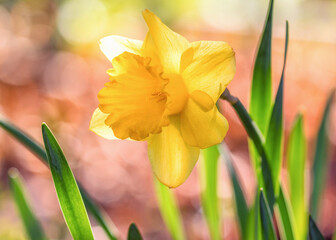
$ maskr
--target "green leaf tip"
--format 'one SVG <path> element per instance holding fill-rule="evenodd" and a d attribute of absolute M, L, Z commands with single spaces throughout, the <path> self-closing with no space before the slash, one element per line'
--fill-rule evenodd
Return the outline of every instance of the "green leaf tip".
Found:
<path fill-rule="evenodd" d="M 253 76 L 252 83 L 251 92 L 250 111 L 252 119 L 256 122 L 262 133 L 265 134 L 270 113 L 271 110 L 272 94 L 271 63 L 271 57 L 272 35 L 273 4 L 273 0 L 270 0 L 266 19 L 263 31 L 255 61 L 253 72 Z"/>
<path fill-rule="evenodd" d="M 44 122 L 42 125 L 42 133 L 48 160 L 60 206 L 65 220 L 72 236 L 74 240 L 92 240 L 94 239 L 87 213 L 80 193 L 76 181 L 64 155 L 57 141 L 51 131 Z"/>
<path fill-rule="evenodd" d="M 129 227 L 128 234 L 128 235 L 127 239 L 130 240 L 141 240 L 143 239 L 135 223 L 131 223 Z"/>
<path fill-rule="evenodd" d="M 44 146 L 41 145 L 26 133 L 13 124 L 11 123 L 2 116 L 0 116 L 3 119 L 0 119 L 0 127 L 2 128 L 15 139 L 23 145 L 30 151 L 34 154 L 45 164 L 49 167 L 47 156 Z M 80 190 L 84 201 L 85 205 L 91 213 L 94 218 L 95 218 L 97 222 L 103 229 L 110 240 L 116 240 L 117 238 L 114 232 L 118 232 L 116 227 L 113 232 L 110 230 L 109 225 L 114 225 L 112 221 L 108 217 L 95 203 L 82 187 L 78 184 Z M 44 122 L 43 124 L 47 127 L 47 126 Z"/>
<path fill-rule="evenodd" d="M 312 216 L 309 216 L 309 240 L 323 240 L 325 239 L 322 234 L 317 225 L 313 219 Z"/>

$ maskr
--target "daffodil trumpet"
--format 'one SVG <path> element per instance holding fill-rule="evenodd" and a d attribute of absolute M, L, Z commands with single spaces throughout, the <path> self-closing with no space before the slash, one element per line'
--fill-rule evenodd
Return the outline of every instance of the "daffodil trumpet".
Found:
<path fill-rule="evenodd" d="M 112 63 L 113 68 L 107 71 L 110 79 L 98 94 L 99 105 L 93 114 L 90 124 L 90 130 L 107 139 L 125 139 L 148 142 L 148 155 L 154 173 L 160 182 L 171 188 L 181 185 L 188 177 L 198 159 L 200 150 L 222 142 L 228 130 L 228 123 L 226 119 L 217 109 L 215 104 L 235 75 L 235 53 L 227 43 L 218 41 L 206 41 L 188 42 L 185 38 L 168 28 L 158 17 L 148 10 L 143 10 L 143 16 L 148 26 L 149 30 L 144 41 L 135 40 L 118 36 L 109 36 L 100 40 L 100 49 Z"/>

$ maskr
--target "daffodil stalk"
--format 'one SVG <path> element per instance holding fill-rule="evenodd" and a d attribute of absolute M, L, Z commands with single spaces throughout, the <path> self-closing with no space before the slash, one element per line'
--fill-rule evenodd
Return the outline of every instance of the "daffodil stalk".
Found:
<path fill-rule="evenodd" d="M 269 162 L 266 155 L 264 147 L 264 138 L 261 133 L 258 127 L 251 118 L 249 114 L 244 106 L 238 98 L 230 94 L 230 90 L 226 89 L 220 97 L 220 98 L 229 102 L 236 112 L 242 123 L 248 135 L 253 142 L 256 148 L 261 159 L 260 169 L 256 172 L 259 174 L 258 178 L 259 186 L 264 188 L 266 192 L 267 199 L 270 206 L 274 206 L 273 205 L 275 201 L 274 191 L 271 173 Z"/>

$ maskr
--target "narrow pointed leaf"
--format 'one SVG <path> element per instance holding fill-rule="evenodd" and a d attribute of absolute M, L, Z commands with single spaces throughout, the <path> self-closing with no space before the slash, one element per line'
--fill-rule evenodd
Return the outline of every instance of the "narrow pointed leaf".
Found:
<path fill-rule="evenodd" d="M 314 218 L 316 218 L 318 213 L 319 205 L 320 198 L 324 188 L 327 165 L 327 161 L 329 148 L 328 133 L 328 120 L 330 113 L 331 106 L 335 95 L 335 89 L 329 97 L 326 104 L 324 111 L 322 120 L 319 129 L 317 138 L 317 142 L 315 147 L 315 151 L 313 167 L 313 179 L 311 201 L 311 213 Z"/>
<path fill-rule="evenodd" d="M 20 142 L 28 149 L 40 159 L 46 163 L 47 165 L 47 158 L 46 153 L 42 146 L 38 143 L 31 137 L 27 134 L 25 133 L 9 122 L 5 120 L 0 119 L 0 127 L 1 127 L 16 139 Z"/>
<path fill-rule="evenodd" d="M 281 239 L 291 240 L 295 240 L 294 230 L 293 225 L 294 220 L 293 211 L 289 202 L 284 194 L 282 187 L 280 185 L 279 195 L 277 200 L 277 204 L 279 211 L 280 219 L 279 223 L 281 224 L 280 230 L 282 238 Z"/>
<path fill-rule="evenodd" d="M 309 240 L 323 240 L 325 239 L 320 231 L 312 217 L 313 216 L 309 216 Z"/>
<path fill-rule="evenodd" d="M 0 120 L 0 126 L 22 144 L 29 150 L 34 154 L 44 163 L 49 167 L 46 153 L 42 146 L 33 139 L 27 134 L 9 122 L 4 120 Z M 98 207 L 80 184 L 78 182 L 78 186 L 81 192 L 85 205 L 89 211 L 96 220 L 99 225 L 101 226 L 110 240 L 117 240 L 116 236 L 111 231 L 108 226 L 110 225 L 114 225 L 111 220 L 107 218 L 103 211 Z M 106 222 L 111 222 L 109 224 Z"/>
<path fill-rule="evenodd" d="M 288 45 L 288 22 L 286 22 L 286 35 L 284 56 L 284 60 L 281 78 L 272 111 L 268 129 L 266 138 L 265 143 L 265 147 L 266 153 L 268 157 L 271 170 L 274 187 L 275 195 L 278 195 L 279 187 L 279 180 L 280 172 L 282 164 L 283 140 L 283 100 L 284 78 L 285 70 L 287 53 Z"/>
<path fill-rule="evenodd" d="M 202 189 L 201 196 L 201 200 L 204 213 L 208 226 L 211 238 L 214 240 L 221 239 L 220 219 L 219 208 L 219 201 L 217 193 L 218 167 L 218 163 L 219 153 L 217 145 L 202 150 L 202 154 L 203 158 L 200 161 L 200 165 L 201 189 Z"/>
<path fill-rule="evenodd" d="M 235 204 L 240 228 L 240 231 L 242 239 L 246 239 L 247 238 L 246 234 L 247 230 L 247 223 L 249 216 L 249 211 L 244 193 L 239 181 L 238 176 L 234 167 L 232 161 L 229 151 L 226 145 L 224 143 L 221 147 L 221 152 L 224 157 L 227 168 L 230 176 L 232 187 L 233 187 Z"/>
<path fill-rule="evenodd" d="M 155 178 L 154 179 L 155 186 L 157 201 L 158 199 L 158 203 L 162 217 L 171 235 L 172 239 L 177 240 L 182 240 L 186 239 L 183 227 L 181 218 L 180 211 L 176 202 L 176 200 L 173 194 L 169 188 L 162 184 Z"/>
<path fill-rule="evenodd" d="M 64 218 L 74 240 L 81 240 L 85 239 L 87 240 L 94 239 L 92 231 L 86 210 L 74 177 L 65 157 L 61 149 L 52 133 L 46 124 L 42 124 L 42 133 L 49 164 L 54 182 L 55 187 Z"/>
<path fill-rule="evenodd" d="M 22 180 L 19 173 L 16 169 L 10 169 L 9 174 L 10 185 L 12 193 L 16 203 L 17 208 L 19 211 L 22 221 L 27 233 L 27 236 L 32 240 L 46 240 L 47 238 L 39 222 L 33 212 L 33 211 L 28 202 Z"/>
<path fill-rule="evenodd" d="M 266 137 L 266 134 L 272 102 L 272 90 L 271 67 L 272 26 L 273 12 L 273 0 L 270 0 L 269 3 L 268 10 L 264 26 L 262 35 L 260 41 L 254 65 L 251 89 L 250 107 L 250 111 L 251 117 L 260 129 L 262 134 Z M 260 159 L 254 146 L 250 141 L 249 146 L 251 158 L 257 177 L 259 185 L 261 184 L 262 178 L 258 170 L 260 166 Z"/>
<path fill-rule="evenodd" d="M 250 105 L 250 113 L 252 118 L 256 123 L 264 135 L 266 131 L 271 108 L 272 94 L 271 66 L 271 54 L 272 30 L 273 8 L 273 0 L 270 0 L 266 19 L 256 58 L 254 66 L 252 83 Z"/>
<path fill-rule="evenodd" d="M 303 115 L 298 115 L 295 120 L 292 128 L 290 133 L 287 150 L 287 167 L 289 175 L 290 196 L 290 200 L 293 211 L 295 224 L 295 233 L 298 239 L 305 239 L 307 235 L 307 225 L 308 219 L 306 206 L 305 199 L 305 181 L 304 177 L 306 156 L 306 142 L 304 134 L 303 123 Z"/>
<path fill-rule="evenodd" d="M 129 227 L 128 234 L 128 238 L 126 239 L 131 240 L 141 240 L 143 239 L 140 233 L 140 232 L 137 227 L 133 222 Z"/>
<path fill-rule="evenodd" d="M 260 194 L 259 202 L 261 222 L 262 235 L 262 239 L 269 240 L 274 240 L 278 239 L 276 238 L 275 229 L 272 220 L 272 216 L 270 211 L 269 206 L 265 198 L 263 191 L 261 189 Z"/>

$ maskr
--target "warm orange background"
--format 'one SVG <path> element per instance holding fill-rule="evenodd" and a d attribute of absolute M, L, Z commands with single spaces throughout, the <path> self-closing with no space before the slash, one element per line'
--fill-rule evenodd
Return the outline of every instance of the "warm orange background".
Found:
<path fill-rule="evenodd" d="M 97 93 L 108 79 L 105 71 L 112 66 L 99 50 L 97 42 L 101 37 L 111 34 L 143 39 L 147 30 L 140 11 L 147 7 L 162 18 L 164 22 L 191 41 L 202 40 L 220 40 L 228 42 L 235 49 L 237 62 L 237 73 L 229 88 L 232 94 L 236 95 L 248 106 L 253 61 L 268 2 L 264 0 L 244 1 L 224 1 L 187 0 L 176 2 L 157 2 L 149 0 L 117 1 L 100 1 L 70 0 L 59 2 L 49 0 L 0 1 L 0 113 L 41 142 L 40 122 L 46 122 L 54 132 L 64 151 L 77 178 L 93 197 L 110 215 L 123 237 L 125 237 L 129 223 L 136 222 L 146 239 L 170 239 L 159 213 L 153 190 L 151 169 L 147 157 L 146 144 L 141 142 L 111 141 L 100 138 L 88 130 L 91 115 L 98 104 Z M 336 85 L 336 5 L 335 1 L 276 1 L 275 10 L 273 52 L 273 88 L 275 93 L 280 77 L 283 61 L 285 25 L 285 18 L 290 22 L 290 39 L 285 84 L 285 96 L 284 105 L 286 140 L 294 117 L 299 112 L 304 112 L 305 130 L 308 141 L 307 188 L 309 184 L 309 174 L 317 130 L 327 96 Z M 0 239 L 24 239 L 23 230 L 8 189 L 7 172 L 10 167 L 17 167 L 26 181 L 31 201 L 49 236 L 58 239 L 70 239 L 60 211 L 49 171 L 39 160 L 1 130 L 0 137 Z M 189 239 L 209 239 L 199 200 L 200 189 L 197 166 L 189 179 L 176 190 L 187 234 Z M 255 179 L 249 161 L 246 134 L 233 110 L 226 102 L 221 107 L 230 124 L 230 130 L 225 139 L 229 146 L 249 200 L 253 199 Z M 334 206 L 336 202 L 336 103 L 332 109 L 329 134 L 332 146 L 328 169 L 327 186 L 321 205 L 319 224 L 324 234 L 331 235 L 336 225 Z M 237 235 L 231 187 L 226 170 L 222 164 L 221 168 L 219 193 L 222 206 L 224 239 L 237 239 Z M 105 239 L 104 231 L 94 226 L 96 239 Z M 284 180 L 287 174 L 283 171 Z"/>

